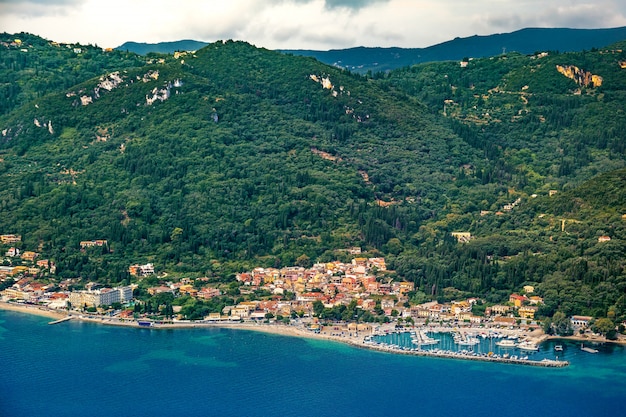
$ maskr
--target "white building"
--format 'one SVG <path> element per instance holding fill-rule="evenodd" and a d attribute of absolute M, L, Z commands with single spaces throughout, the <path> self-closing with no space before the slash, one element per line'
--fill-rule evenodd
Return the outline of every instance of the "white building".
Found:
<path fill-rule="evenodd" d="M 106 288 L 90 291 L 74 291 L 69 294 L 69 302 L 75 307 L 80 307 L 85 306 L 90 307 L 107 306 L 117 302 L 123 303 L 132 300 L 133 289 L 129 286 L 124 287 Z"/>

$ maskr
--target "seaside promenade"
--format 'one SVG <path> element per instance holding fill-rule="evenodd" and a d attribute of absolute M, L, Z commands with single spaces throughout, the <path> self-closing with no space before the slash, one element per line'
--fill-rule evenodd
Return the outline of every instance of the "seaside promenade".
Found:
<path fill-rule="evenodd" d="M 0 309 L 44 316 L 54 319 L 50 324 L 59 324 L 71 319 L 106 325 L 153 329 L 194 328 L 223 328 L 264 332 L 286 336 L 328 340 L 348 344 L 355 347 L 395 354 L 489 362 L 557 368 L 568 366 L 570 362 L 549 359 L 533 360 L 522 358 L 481 355 L 465 351 L 435 350 L 424 350 L 417 348 L 403 348 L 386 344 L 371 342 L 372 332 L 319 332 L 311 331 L 301 324 L 297 325 L 281 324 L 274 323 L 270 324 L 255 322 L 222 322 L 186 321 L 152 322 L 147 327 L 145 321 L 103 316 L 91 316 L 79 313 L 54 310 L 39 306 L 12 303 L 0 302 Z M 422 329 L 431 332 L 450 332 L 451 328 L 445 328 L 429 326 Z M 540 343 L 547 338 L 544 336 L 532 338 L 535 342 Z M 482 329 L 467 329 L 463 332 L 478 331 Z M 393 331 L 389 326 L 386 332 Z"/>

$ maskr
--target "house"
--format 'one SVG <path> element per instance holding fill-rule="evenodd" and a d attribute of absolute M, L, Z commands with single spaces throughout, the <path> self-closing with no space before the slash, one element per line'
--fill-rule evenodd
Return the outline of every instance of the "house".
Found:
<path fill-rule="evenodd" d="M 20 251 L 18 248 L 12 247 L 5 253 L 5 256 L 10 257 L 15 257 L 19 256 L 20 252 Z"/>
<path fill-rule="evenodd" d="M 108 244 L 106 240 L 92 240 L 88 241 L 81 241 L 80 244 L 81 248 L 86 248 L 98 246 L 99 247 L 105 246 Z"/>
<path fill-rule="evenodd" d="M 221 291 L 219 289 L 210 287 L 205 287 L 198 291 L 197 296 L 199 298 L 208 299 L 219 296 L 221 295 Z"/>
<path fill-rule="evenodd" d="M 386 263 L 384 258 L 369 258 L 367 262 L 367 267 L 371 269 L 376 268 L 380 271 L 386 271 Z"/>
<path fill-rule="evenodd" d="M 612 239 L 608 236 L 604 235 L 603 236 L 599 236 L 598 238 L 598 242 L 606 242 L 611 240 Z"/>
<path fill-rule="evenodd" d="M 19 235 L 10 234 L 6 234 L 4 235 L 0 235 L 0 242 L 3 244 L 7 244 L 16 243 L 21 241 L 21 236 Z"/>
<path fill-rule="evenodd" d="M 341 285 L 348 291 L 352 291 L 356 288 L 357 284 L 357 282 L 356 278 L 350 277 L 343 277 Z"/>
<path fill-rule="evenodd" d="M 29 251 L 24 251 L 21 256 L 22 260 L 33 262 L 35 258 L 39 256 L 39 254 L 35 252 Z"/>
<path fill-rule="evenodd" d="M 472 238 L 471 233 L 469 232 L 452 232 L 451 235 L 457 239 L 458 243 L 465 243 L 469 242 Z"/>
<path fill-rule="evenodd" d="M 521 318 L 528 319 L 534 319 L 535 313 L 537 312 L 538 308 L 539 307 L 533 306 L 523 306 L 518 309 L 518 313 Z"/>
<path fill-rule="evenodd" d="M 151 287 L 147 289 L 147 292 L 151 295 L 153 295 L 161 293 L 172 293 L 175 291 L 170 288 L 171 287 L 163 286 L 160 286 L 156 287 Z"/>
<path fill-rule="evenodd" d="M 515 325 L 517 321 L 516 319 L 512 317 L 507 317 L 499 316 L 495 318 L 494 319 L 494 324 L 504 326 L 510 326 Z"/>
<path fill-rule="evenodd" d="M 524 304 L 524 302 L 528 300 L 526 296 L 522 296 L 518 294 L 511 294 L 509 298 L 509 302 L 513 304 L 514 306 L 519 308 L 520 307 Z"/>
<path fill-rule="evenodd" d="M 129 267 L 129 273 L 134 276 L 137 276 L 144 277 L 155 273 L 153 264 L 149 263 L 144 265 L 140 265 L 136 264 Z"/>
<path fill-rule="evenodd" d="M 42 259 L 44 260 L 39 260 L 36 262 L 36 266 L 46 269 L 50 268 L 50 261 L 47 259 Z"/>
<path fill-rule="evenodd" d="M 198 291 L 190 284 L 184 284 L 179 287 L 179 292 L 182 294 L 189 294 L 189 295 L 194 297 L 197 295 Z"/>
<path fill-rule="evenodd" d="M 570 320 L 572 325 L 578 327 L 588 327 L 589 323 L 594 318 L 589 316 L 585 316 L 573 315 Z"/>
<path fill-rule="evenodd" d="M 528 294 L 533 293 L 534 291 L 534 286 L 528 285 L 527 285 L 523 287 L 525 293 Z"/>
<path fill-rule="evenodd" d="M 502 305 L 495 305 L 491 307 L 491 313 L 495 315 L 504 315 L 508 313 L 511 309 L 511 307 L 510 306 Z"/>

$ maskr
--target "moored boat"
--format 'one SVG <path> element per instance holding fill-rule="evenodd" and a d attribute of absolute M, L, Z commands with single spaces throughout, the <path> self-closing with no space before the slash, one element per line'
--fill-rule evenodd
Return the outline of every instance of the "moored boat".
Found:
<path fill-rule="evenodd" d="M 495 343 L 497 347 L 498 346 L 504 348 L 512 348 L 516 347 L 515 341 L 511 339 L 503 339 Z"/>
<path fill-rule="evenodd" d="M 534 351 L 538 351 L 539 349 L 539 347 L 535 344 L 531 342 L 527 341 L 523 341 L 518 344 L 517 347 L 522 350 Z"/>

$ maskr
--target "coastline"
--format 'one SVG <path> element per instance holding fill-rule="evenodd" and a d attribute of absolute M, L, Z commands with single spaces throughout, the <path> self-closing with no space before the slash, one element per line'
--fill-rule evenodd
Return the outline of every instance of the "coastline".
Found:
<path fill-rule="evenodd" d="M 54 319 L 50 324 L 70 319 L 105 325 L 159 330 L 163 329 L 221 328 L 254 331 L 289 337 L 296 337 L 337 342 L 347 344 L 354 347 L 368 349 L 386 353 L 480 361 L 550 367 L 563 367 L 570 364 L 565 361 L 550 361 L 546 362 L 523 360 L 514 360 L 498 358 L 464 355 L 453 352 L 409 351 L 396 349 L 386 346 L 379 346 L 366 343 L 365 338 L 369 334 L 344 332 L 336 334 L 317 333 L 304 328 L 291 325 L 273 323 L 273 324 L 258 323 L 222 322 L 209 323 L 203 322 L 180 322 L 162 323 L 152 326 L 143 326 L 134 320 L 126 320 L 108 317 L 90 317 L 80 314 L 70 314 L 40 306 L 30 305 L 22 305 L 0 301 L 0 309 L 21 313 L 37 315 Z M 540 330 L 536 330 L 527 336 L 534 344 L 539 344 L 547 340 L 554 340 L 558 339 L 593 342 L 610 342 L 624 344 L 625 340 L 615 341 L 598 340 L 575 336 L 563 337 L 546 335 Z"/>
<path fill-rule="evenodd" d="M 46 307 L 31 305 L 24 305 L 2 301 L 0 301 L 0 310 L 4 310 L 23 313 L 28 314 L 41 316 L 51 318 L 56 320 L 65 318 L 68 315 L 63 313 L 56 310 L 52 310 Z"/>

